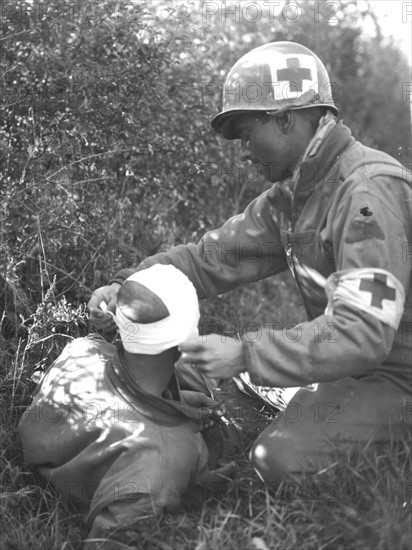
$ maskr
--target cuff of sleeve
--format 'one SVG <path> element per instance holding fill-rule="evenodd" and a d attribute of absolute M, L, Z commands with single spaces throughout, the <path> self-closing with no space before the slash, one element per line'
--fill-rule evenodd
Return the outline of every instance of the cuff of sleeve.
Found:
<path fill-rule="evenodd" d="M 256 362 L 256 358 L 254 357 L 253 342 L 248 341 L 242 338 L 241 340 L 242 342 L 244 359 L 246 370 L 249 374 L 252 382 L 257 385 L 264 385 L 259 374 L 254 368 Z"/>
<path fill-rule="evenodd" d="M 124 269 L 117 273 L 114 279 L 110 280 L 109 284 L 112 285 L 110 284 L 116 283 L 122 285 L 125 280 L 136 271 L 132 270 L 134 269 Z"/>
<path fill-rule="evenodd" d="M 146 265 L 145 261 L 139 264 L 138 267 L 134 268 L 129 268 L 121 270 L 115 275 L 114 279 L 111 280 L 109 284 L 111 284 L 116 283 L 121 285 L 126 279 L 135 273 L 149 267 L 149 265 Z"/>

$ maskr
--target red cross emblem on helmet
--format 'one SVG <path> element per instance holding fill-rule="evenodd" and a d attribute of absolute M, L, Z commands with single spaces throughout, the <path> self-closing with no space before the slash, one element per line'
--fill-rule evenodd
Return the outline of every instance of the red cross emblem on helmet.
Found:
<path fill-rule="evenodd" d="M 300 109 L 321 106 L 329 107 L 336 115 L 338 112 L 332 96 L 332 89 L 329 77 L 325 67 L 318 57 L 309 49 L 299 44 L 291 42 L 274 42 L 253 49 L 236 62 L 228 74 L 222 92 L 222 111 L 213 118 L 211 123 L 213 128 L 220 134 L 223 122 L 233 115 L 256 111 L 272 112 L 290 109 Z M 234 139 L 240 137 L 233 133 L 226 135 L 225 129 L 225 138 Z"/>

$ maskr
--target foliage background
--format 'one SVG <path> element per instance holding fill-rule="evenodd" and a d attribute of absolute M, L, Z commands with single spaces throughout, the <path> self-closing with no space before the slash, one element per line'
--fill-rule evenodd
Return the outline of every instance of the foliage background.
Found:
<path fill-rule="evenodd" d="M 93 289 L 107 282 L 119 268 L 135 265 L 141 258 L 179 243 L 198 240 L 205 230 L 218 225 L 245 206 L 266 185 L 236 162 L 237 146 L 216 136 L 210 128 L 210 117 L 218 110 L 220 93 L 225 74 L 236 59 L 250 49 L 272 40 L 295 40 L 313 49 L 328 67 L 341 117 L 360 141 L 384 150 L 407 164 L 411 160 L 409 104 L 402 98 L 402 83 L 410 81 L 410 68 L 393 40 L 382 37 L 378 27 L 375 38 L 362 35 L 362 23 L 371 14 L 360 10 L 356 2 L 301 2 L 297 13 L 295 1 L 276 18 L 264 6 L 256 23 L 256 11 L 245 11 L 238 1 L 238 13 L 225 12 L 219 2 L 138 1 L 60 2 L 56 0 L 37 2 L 20 1 L 2 3 L 0 72 L 2 79 L 0 138 L 1 166 L 0 266 L 2 275 L 10 287 L 24 291 L 31 309 L 42 297 L 56 274 L 58 292 L 76 303 L 86 300 Z M 336 25 L 329 24 L 331 5 L 340 6 Z"/>

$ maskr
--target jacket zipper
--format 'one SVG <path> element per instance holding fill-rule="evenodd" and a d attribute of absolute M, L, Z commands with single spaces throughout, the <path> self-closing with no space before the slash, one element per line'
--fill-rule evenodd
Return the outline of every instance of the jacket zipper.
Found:
<path fill-rule="evenodd" d="M 289 259 L 289 265 L 292 265 L 292 269 L 293 275 L 297 285 L 299 291 L 302 297 L 304 305 L 308 320 L 311 320 L 312 318 L 310 314 L 307 302 L 304 294 L 302 291 L 297 272 L 296 273 L 295 265 L 292 254 L 292 247 L 290 243 L 288 241 L 287 247 L 286 254 Z"/>

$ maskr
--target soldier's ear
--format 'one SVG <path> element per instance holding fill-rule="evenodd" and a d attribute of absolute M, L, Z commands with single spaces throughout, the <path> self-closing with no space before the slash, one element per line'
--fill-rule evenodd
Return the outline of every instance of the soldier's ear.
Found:
<path fill-rule="evenodd" d="M 275 119 L 281 132 L 286 135 L 290 132 L 294 125 L 295 119 L 295 112 L 289 110 L 275 115 Z"/>

